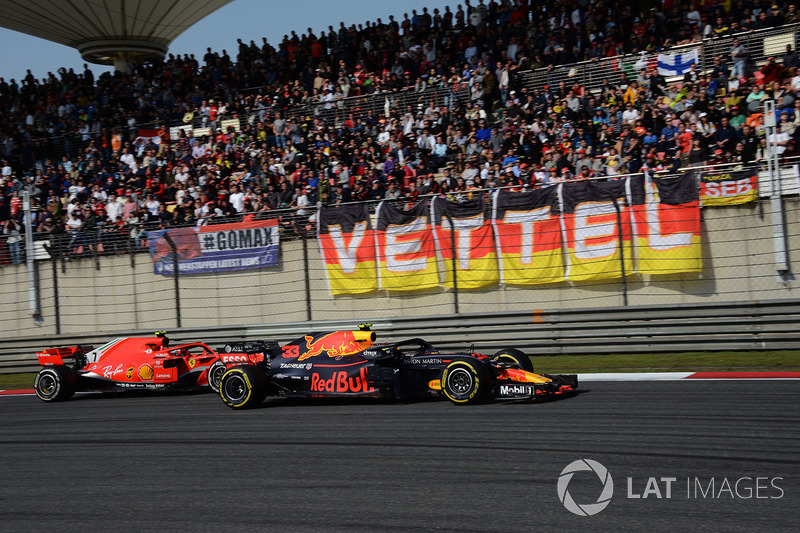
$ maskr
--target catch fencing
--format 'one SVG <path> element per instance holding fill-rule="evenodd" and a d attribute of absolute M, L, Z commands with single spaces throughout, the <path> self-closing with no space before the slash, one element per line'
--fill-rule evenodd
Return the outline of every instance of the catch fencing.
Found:
<path fill-rule="evenodd" d="M 491 353 L 504 347 L 515 347 L 531 355 L 642 353 L 718 350 L 761 350 L 800 349 L 800 334 L 796 327 L 800 314 L 800 299 L 787 300 L 686 305 L 671 309 L 656 306 L 570 309 L 483 313 L 454 316 L 433 315 L 418 317 L 365 317 L 378 334 L 378 342 L 392 342 L 411 337 L 423 337 L 442 350 L 464 350 Z M 279 323 L 262 325 L 172 329 L 168 335 L 177 343 L 201 340 L 216 348 L 229 341 L 273 339 L 285 344 L 309 332 L 353 329 L 358 323 L 351 320 L 330 320 L 301 323 Z M 102 345 L 110 340 L 108 336 L 89 332 L 85 334 L 64 336 L 57 339 L 43 336 L 0 340 L 0 373 L 35 371 L 38 367 L 34 352 L 53 345 Z M 153 331 L 132 330 L 116 332 L 115 336 L 151 336 Z M 653 367 L 659 367 L 658 356 L 653 358 Z"/>
<path fill-rule="evenodd" d="M 38 241 L 30 278 L 23 257 L 0 268 L 0 287 L 6 299 L 0 310 L 0 338 L 7 346 L 50 338 L 69 339 L 87 335 L 95 339 L 128 331 L 173 330 L 239 332 L 244 325 L 268 332 L 275 325 L 294 324 L 297 329 L 332 321 L 341 324 L 386 320 L 432 321 L 432 325 L 452 321 L 451 316 L 465 317 L 464 327 L 474 331 L 486 317 L 511 312 L 537 319 L 532 310 L 543 310 L 544 316 L 566 313 L 579 318 L 586 309 L 608 309 L 611 315 L 627 316 L 623 308 L 642 311 L 635 320 L 644 320 L 649 313 L 656 317 L 691 307 L 711 305 L 719 309 L 735 306 L 758 308 L 764 301 L 791 302 L 800 298 L 793 276 L 800 252 L 800 204 L 797 167 L 782 169 L 788 273 L 780 277 L 776 271 L 775 233 L 766 184 L 760 185 L 761 198 L 739 206 L 706 207 L 702 211 L 702 272 L 653 275 L 629 274 L 624 280 L 608 279 L 521 287 L 501 284 L 478 290 L 444 287 L 414 292 L 376 291 L 366 295 L 332 296 L 312 217 L 295 217 L 291 211 L 267 212 L 262 216 L 274 217 L 280 234 L 280 256 L 276 266 L 239 271 L 202 274 L 160 275 L 154 268 L 145 237 L 125 235 L 120 242 L 98 246 L 103 240 L 67 250 L 51 241 Z M 726 335 L 743 333 L 748 341 L 731 343 L 750 348 L 757 337 L 745 334 L 767 330 L 725 329 L 713 334 L 714 324 L 708 323 L 699 332 L 716 340 L 716 350 L 731 346 Z M 583 334 L 588 344 L 563 344 L 577 350 L 596 351 L 606 345 L 600 323 Z M 655 351 L 668 345 L 685 350 L 696 340 L 662 343 L 657 330 L 650 330 L 653 342 L 645 343 Z M 619 323 L 607 324 L 612 334 L 642 340 Z M 788 346 L 791 337 L 769 338 L 768 347 Z M 665 338 L 679 334 L 684 324 L 676 324 L 676 329 L 666 329 Z M 439 273 L 447 272 L 452 266 L 439 256 Z M 1 245 L 0 259 L 9 260 L 8 251 Z M 513 332 L 503 332 L 503 341 L 512 341 Z M 768 330 L 778 336 L 790 331 Z M 607 346 L 621 346 L 616 339 Z"/>

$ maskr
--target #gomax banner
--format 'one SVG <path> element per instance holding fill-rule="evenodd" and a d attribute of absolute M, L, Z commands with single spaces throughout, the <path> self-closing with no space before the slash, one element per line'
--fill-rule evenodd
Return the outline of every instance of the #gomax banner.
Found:
<path fill-rule="evenodd" d="M 629 196 L 634 216 L 632 222 L 636 238 L 637 272 L 644 274 L 655 274 L 694 273 L 702 271 L 701 231 L 699 201 L 696 179 L 690 172 L 676 178 L 652 179 L 648 176 L 642 177 L 632 177 L 628 179 Z"/>
<path fill-rule="evenodd" d="M 412 291 L 437 287 L 439 283 L 439 277 L 429 210 L 429 201 L 425 198 L 408 211 L 404 211 L 385 201 L 378 204 L 376 211 L 376 237 L 378 264 L 378 280 L 380 289 L 400 291 Z"/>
<path fill-rule="evenodd" d="M 458 289 L 477 289 L 496 284 L 499 280 L 496 250 L 490 220 L 485 216 L 486 204 L 484 193 L 479 193 L 475 198 L 459 203 L 436 197 L 431 200 L 431 216 L 433 221 L 435 241 L 441 255 L 444 259 L 444 286 L 453 287 L 453 267 L 455 266 Z M 452 259 L 454 250 L 456 259 Z"/>
<path fill-rule="evenodd" d="M 633 269 L 630 224 L 630 214 L 625 204 L 625 181 L 613 181 L 609 182 L 572 182 L 559 185 L 559 193 L 563 236 L 566 253 L 565 278 L 571 281 L 584 281 L 621 278 L 623 274 L 621 254 L 624 254 L 625 274 L 631 273 Z"/>
<path fill-rule="evenodd" d="M 174 244 L 177 255 L 179 274 L 195 274 L 260 268 L 278 265 L 279 234 L 276 219 L 254 220 L 252 216 L 247 216 L 242 222 L 179 228 L 149 232 L 150 251 L 154 266 L 154 273 L 161 275 L 172 275 L 174 271 L 173 250 L 169 240 Z"/>
<path fill-rule="evenodd" d="M 378 286 L 374 230 L 371 225 L 369 213 L 366 205 L 345 205 L 337 207 L 321 207 L 317 219 L 318 242 L 323 260 L 331 294 L 335 295 L 352 294 L 364 294 L 377 290 Z"/>
<path fill-rule="evenodd" d="M 554 214 L 554 208 L 557 204 L 557 186 L 525 192 L 510 192 L 502 189 L 493 194 L 493 222 L 500 265 L 501 282 L 514 285 L 533 285 L 557 282 L 564 280 L 564 266 L 560 225 L 558 216 Z"/>

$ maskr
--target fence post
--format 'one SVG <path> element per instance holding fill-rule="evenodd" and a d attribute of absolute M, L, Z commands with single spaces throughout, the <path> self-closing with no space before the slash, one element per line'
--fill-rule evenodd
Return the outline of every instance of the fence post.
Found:
<path fill-rule="evenodd" d="M 308 251 L 307 236 L 305 232 L 301 235 L 303 254 L 303 263 L 305 283 L 306 309 L 306 319 L 309 323 L 312 319 L 312 306 L 310 282 L 309 262 Z"/>
<path fill-rule="evenodd" d="M 93 241 L 91 244 L 92 252 L 95 262 L 95 267 L 97 271 L 101 271 L 98 249 L 100 242 L 101 238 L 100 231 L 100 227 L 95 227 L 95 235 L 91 237 Z"/>
<path fill-rule="evenodd" d="M 58 268 L 57 259 L 59 254 L 57 251 L 52 257 L 53 292 L 54 294 L 54 311 L 56 335 L 61 335 L 60 308 L 59 294 L 58 277 Z"/>
<path fill-rule="evenodd" d="M 169 232 L 164 232 L 163 236 L 166 241 L 172 250 L 173 262 L 173 268 L 174 290 L 176 310 L 177 328 L 182 328 L 181 312 L 179 286 L 179 260 L 176 245 L 169 235 Z"/>
<path fill-rule="evenodd" d="M 624 255 L 625 251 L 624 236 L 622 225 L 621 210 L 617 200 L 618 199 L 612 196 L 611 200 L 615 208 L 617 221 L 617 230 L 620 247 L 620 263 L 622 279 L 623 305 L 627 307 L 628 305 L 628 301 L 626 271 L 625 259 Z"/>
<path fill-rule="evenodd" d="M 456 229 L 454 223 L 447 207 L 446 201 L 442 203 L 444 208 L 443 210 L 445 217 L 450 225 L 451 235 L 451 249 L 452 259 L 451 263 L 454 292 L 454 310 L 456 315 L 460 314 L 459 297 L 457 274 L 457 262 L 456 239 Z"/>

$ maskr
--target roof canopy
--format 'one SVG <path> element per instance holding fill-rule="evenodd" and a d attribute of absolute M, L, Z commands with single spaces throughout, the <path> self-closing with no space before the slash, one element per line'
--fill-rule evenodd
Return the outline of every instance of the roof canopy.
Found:
<path fill-rule="evenodd" d="M 170 43 L 184 31 L 203 18 L 232 1 L 228 0 L 73 0 L 68 2 L 63 0 L 0 0 L 0 26 L 76 48 L 87 61 L 100 64 L 113 64 L 121 60 L 130 61 L 164 57 Z"/>

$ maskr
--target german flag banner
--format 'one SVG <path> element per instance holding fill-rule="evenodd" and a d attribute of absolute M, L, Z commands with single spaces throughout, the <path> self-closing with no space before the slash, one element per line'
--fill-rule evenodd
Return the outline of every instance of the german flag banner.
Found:
<path fill-rule="evenodd" d="M 700 178 L 700 198 L 702 206 L 737 205 L 753 202 L 758 198 L 758 180 L 757 173 L 752 170 L 715 174 L 703 174 Z"/>
<path fill-rule="evenodd" d="M 644 274 L 667 274 L 691 272 L 700 272 L 702 268 L 701 236 L 699 198 L 696 180 L 693 173 L 689 172 L 677 178 L 652 178 L 648 175 L 628 178 L 628 192 L 633 211 L 633 231 L 636 239 L 637 271 Z"/>
<path fill-rule="evenodd" d="M 457 284 L 459 289 L 478 289 L 498 283 L 499 279 L 496 250 L 490 220 L 485 216 L 486 208 L 485 194 L 481 193 L 474 198 L 460 203 L 436 197 L 431 200 L 431 216 L 434 226 L 434 236 L 437 248 L 444 259 L 445 286 L 453 287 L 454 252 L 455 251 L 455 268 L 457 275 Z"/>
<path fill-rule="evenodd" d="M 376 212 L 376 235 L 379 265 L 378 273 L 380 289 L 403 291 L 412 291 L 437 287 L 439 283 L 439 276 L 430 220 L 430 203 L 428 199 L 424 199 L 405 212 L 387 201 L 379 203 Z"/>
<path fill-rule="evenodd" d="M 331 294 L 335 295 L 368 293 L 378 289 L 376 253 L 374 231 L 371 224 L 367 205 L 344 205 L 337 207 L 320 207 L 317 219 L 317 235 Z"/>
<path fill-rule="evenodd" d="M 564 280 L 564 267 L 559 219 L 554 213 L 554 208 L 557 204 L 557 186 L 525 192 L 510 192 L 506 190 L 500 190 L 494 193 L 492 219 L 496 237 L 497 253 L 500 258 L 500 270 L 501 282 L 516 285 L 534 285 L 558 282 Z"/>
<path fill-rule="evenodd" d="M 630 214 L 625 202 L 625 181 L 612 181 L 610 182 L 581 182 L 563 183 L 559 187 L 563 237 L 567 253 L 566 278 L 571 281 L 583 281 L 621 278 L 623 274 L 622 253 L 626 264 L 625 273 L 629 274 L 633 267 L 630 227 Z"/>

